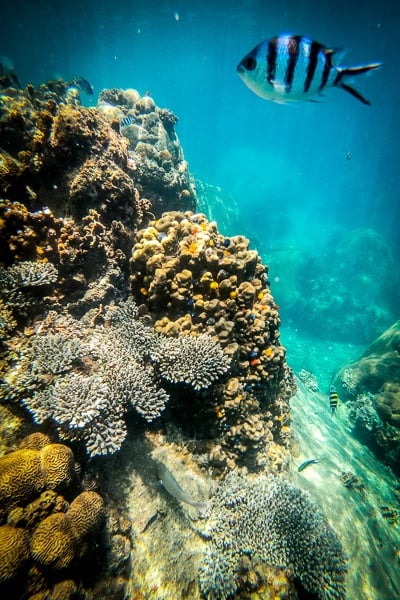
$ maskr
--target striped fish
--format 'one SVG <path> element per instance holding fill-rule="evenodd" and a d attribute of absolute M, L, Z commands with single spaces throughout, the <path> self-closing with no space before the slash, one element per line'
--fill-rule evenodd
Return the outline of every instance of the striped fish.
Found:
<path fill-rule="evenodd" d="M 120 119 L 120 127 L 127 127 L 131 125 L 136 123 L 136 118 L 133 116 L 125 116 Z"/>
<path fill-rule="evenodd" d="M 330 386 L 329 397 L 330 408 L 331 412 L 331 416 L 333 416 L 336 412 L 339 400 L 339 396 L 334 386 Z"/>
<path fill-rule="evenodd" d="M 237 71 L 244 82 L 252 91 L 263 98 L 280 103 L 284 103 L 302 100 L 310 100 L 328 87 L 338 87 L 348 92 L 365 104 L 370 105 L 370 102 L 345 81 L 349 78 L 379 68 L 383 64 L 377 63 L 352 67 L 345 67 L 337 66 L 334 62 L 334 56 L 338 51 L 325 46 L 304 36 L 283 34 L 262 42 L 243 58 L 237 67 Z"/>

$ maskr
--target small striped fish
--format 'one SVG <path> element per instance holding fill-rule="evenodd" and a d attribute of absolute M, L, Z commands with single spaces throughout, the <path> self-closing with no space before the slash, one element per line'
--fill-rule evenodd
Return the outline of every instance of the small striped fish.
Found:
<path fill-rule="evenodd" d="M 336 412 L 339 400 L 339 396 L 334 386 L 330 386 L 329 396 L 329 400 L 331 412 L 331 416 L 333 416 Z"/>
<path fill-rule="evenodd" d="M 263 98 L 280 103 L 284 103 L 302 100 L 310 100 L 328 87 L 338 87 L 348 92 L 366 105 L 371 103 L 355 89 L 346 82 L 346 78 L 358 75 L 379 68 L 382 63 L 373 63 L 366 65 L 351 67 L 342 67 L 335 65 L 333 60 L 336 50 L 330 49 L 319 43 L 303 36 L 283 34 L 262 42 L 243 58 L 237 67 L 237 71 L 244 82 L 252 91 Z"/>
<path fill-rule="evenodd" d="M 127 127 L 131 125 L 136 123 L 136 118 L 132 116 L 125 116 L 120 119 L 120 127 Z"/>

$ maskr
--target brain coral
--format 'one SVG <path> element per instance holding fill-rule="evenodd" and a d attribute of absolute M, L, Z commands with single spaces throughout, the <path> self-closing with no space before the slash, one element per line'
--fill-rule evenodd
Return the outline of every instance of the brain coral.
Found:
<path fill-rule="evenodd" d="M 24 448 L 10 453 L 0 458 L 0 500 L 1 512 L 8 511 L 17 506 L 24 506 L 44 489 L 59 489 L 71 483 L 74 472 L 74 458 L 71 450 L 66 446 L 59 444 L 50 444 L 39 450 Z"/>
<path fill-rule="evenodd" d="M 71 522 L 67 515 L 63 513 L 54 513 L 45 518 L 36 528 L 30 540 L 30 546 L 32 558 L 40 564 L 44 566 L 52 567 L 56 569 L 60 569 L 68 567 L 72 561 L 75 555 L 74 541 Z"/>
<path fill-rule="evenodd" d="M 103 500 L 96 492 L 88 491 L 80 494 L 74 499 L 66 513 L 59 513 L 51 514 L 40 523 L 34 531 L 30 541 L 31 554 L 34 560 L 44 566 L 50 566 L 56 569 L 62 569 L 68 567 L 75 557 L 82 556 L 87 548 L 84 544 L 85 538 L 97 530 L 105 514 Z"/>
<path fill-rule="evenodd" d="M 23 565 L 27 560 L 29 556 L 28 536 L 28 532 L 20 528 L 15 528 L 8 525 L 4 525 L 0 527 L 0 584 L 7 582 L 17 575 Z"/>
<path fill-rule="evenodd" d="M 25 504 L 43 489 L 45 484 L 45 477 L 41 467 L 40 456 L 38 451 L 27 449 L 21 449 L 6 455 L 0 458 L 0 501 L 1 511 L 10 509 L 21 504 Z"/>
<path fill-rule="evenodd" d="M 100 495 L 93 491 L 85 491 L 78 495 L 71 504 L 67 514 L 71 520 L 75 538 L 79 540 L 98 528 L 102 521 L 105 515 L 104 503 Z"/>
<path fill-rule="evenodd" d="M 209 544 L 199 572 L 201 590 L 205 597 L 224 599 L 236 591 L 242 561 L 246 557 L 253 561 L 292 570 L 295 577 L 307 592 L 320 600 L 345 599 L 345 584 L 346 562 L 340 542 L 318 507 L 313 503 L 308 495 L 292 484 L 276 476 L 260 477 L 252 482 L 241 478 L 235 472 L 231 472 L 220 486 L 211 501 L 211 513 L 207 528 L 210 538 Z"/>

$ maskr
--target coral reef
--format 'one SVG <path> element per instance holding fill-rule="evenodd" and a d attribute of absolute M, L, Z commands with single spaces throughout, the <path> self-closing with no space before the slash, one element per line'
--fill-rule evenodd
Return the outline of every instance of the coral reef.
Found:
<path fill-rule="evenodd" d="M 346 560 L 339 540 L 321 512 L 306 494 L 292 484 L 275 476 L 260 477 L 251 482 L 241 479 L 236 473 L 229 473 L 211 500 L 210 515 L 207 530 L 210 540 L 199 574 L 201 591 L 205 597 L 224 599 L 234 594 L 243 571 L 251 571 L 255 564 L 265 563 L 272 566 L 278 566 L 293 571 L 294 578 L 306 592 L 321 600 L 345 598 L 345 586 Z"/>
<path fill-rule="evenodd" d="M 158 109 L 150 97 L 142 97 L 133 90 L 104 92 L 102 97 L 123 102 L 124 110 L 132 110 L 138 120 L 143 119 L 139 129 L 146 132 L 144 149 L 137 148 L 142 142 L 132 143 L 130 152 L 136 156 L 129 156 L 126 131 L 133 132 L 134 127 L 120 128 L 118 119 L 126 114 L 121 110 L 117 121 L 101 108 L 105 100 L 97 109 L 80 106 L 79 101 L 70 103 L 68 97 L 72 88 L 68 82 L 56 81 L 45 84 L 36 89 L 29 84 L 24 90 L 9 88 L 0 101 L 0 197 L 1 259 L 4 266 L 12 266 L 15 261 L 33 261 L 50 262 L 59 270 L 58 292 L 51 300 L 53 304 L 61 303 L 77 316 L 81 316 L 91 307 L 107 303 L 123 295 L 128 275 L 128 262 L 134 230 L 149 215 L 165 210 L 173 202 L 184 209 L 196 207 L 196 199 L 179 142 L 174 131 L 175 116 L 166 109 Z M 41 306 L 30 306 L 24 312 L 33 317 L 41 310 Z"/>
<path fill-rule="evenodd" d="M 367 348 L 359 359 L 342 366 L 335 376 L 334 383 L 340 391 L 343 400 L 349 403 L 349 421 L 358 437 L 395 470 L 399 473 L 400 438 L 400 321 L 397 321 L 372 343 Z"/>
<path fill-rule="evenodd" d="M 78 83 L 58 80 L 36 88 L 28 84 L 25 89 L 6 88 L 0 99 L 0 307 L 2 416 L 9 411 L 13 419 L 29 411 L 33 423 L 24 418 L 29 435 L 15 451 L 16 436 L 4 445 L 11 451 L 0 459 L 0 594 L 10 598 L 128 597 L 124 577 L 129 573 L 131 552 L 130 523 L 119 511 L 126 500 L 126 483 L 112 467 L 135 447 L 143 450 L 133 461 L 138 470 L 153 447 L 171 444 L 178 453 L 189 444 L 192 463 L 217 478 L 231 469 L 282 472 L 289 459 L 289 399 L 295 384 L 279 339 L 279 311 L 270 293 L 266 267 L 243 236 L 226 237 L 204 215 L 187 212 L 197 208 L 197 194 L 175 130 L 178 120 L 171 110 L 159 107 L 147 93 L 143 97 L 135 90 L 104 89 L 95 108 L 80 106 Z M 247 571 L 243 590 L 277 589 L 295 599 L 291 572 L 260 562 Z M 112 513 L 99 494 L 107 486 L 123 490 Z M 70 448 L 58 441 L 68 442 L 82 461 L 83 477 Z M 127 438 L 121 453 L 102 461 L 88 458 L 116 453 Z M 184 577 L 189 589 L 195 578 Z"/>
<path fill-rule="evenodd" d="M 142 96 L 135 90 L 114 90 L 103 90 L 99 97 L 98 111 L 102 113 L 113 123 L 118 123 L 121 133 L 129 141 L 128 166 L 141 196 L 150 200 L 152 213 L 156 216 L 161 216 L 162 212 L 174 209 L 183 210 L 196 209 L 197 200 L 193 182 L 190 177 L 187 163 L 184 159 L 183 154 L 175 128 L 178 118 L 168 109 L 159 109 L 149 95 Z"/>
<path fill-rule="evenodd" d="M 88 574 L 78 570 L 73 566 L 88 560 L 88 550 L 97 553 L 92 544 L 100 541 L 99 537 L 106 515 L 105 503 L 99 493 L 91 490 L 80 491 L 79 473 L 71 449 L 61 444 L 52 444 L 45 434 L 37 432 L 23 439 L 20 448 L 0 458 L 0 488 L 1 502 L 0 525 L 0 595 L 11 599 L 26 597 L 34 592 L 41 597 L 63 598 L 62 593 L 68 589 L 76 592 Z M 113 533 L 109 532 L 104 542 L 113 543 Z M 56 589 L 57 595 L 50 595 L 50 589 Z M 94 573 L 90 576 L 95 579 L 98 574 Z"/>
<path fill-rule="evenodd" d="M 41 424 L 50 421 L 57 427 L 60 436 L 64 439 L 83 441 L 90 456 L 113 453 L 119 449 L 127 434 L 125 416 L 132 407 L 147 421 L 151 422 L 163 412 L 169 396 L 162 386 L 163 379 L 175 384 L 185 384 L 197 390 L 208 387 L 229 368 L 231 360 L 223 351 L 220 344 L 207 335 L 172 338 L 156 332 L 139 318 L 136 306 L 130 300 L 117 307 L 110 308 L 104 315 L 106 325 L 98 325 L 89 333 L 79 321 L 69 320 L 70 329 L 68 333 L 46 332 L 42 323 L 42 334 L 33 336 L 24 351 L 18 374 L 14 371 L 14 381 L 11 385 L 10 397 L 20 397 L 23 404 L 33 415 L 36 423 Z M 85 366 L 91 364 L 89 373 Z"/>
<path fill-rule="evenodd" d="M 279 318 L 277 308 L 270 293 L 266 267 L 262 263 L 256 251 L 250 250 L 248 240 L 242 236 L 226 237 L 219 233 L 215 222 L 209 222 L 203 214 L 171 212 L 150 223 L 149 227 L 138 231 L 131 258 L 132 290 L 136 299 L 155 321 L 156 330 L 171 336 L 206 333 L 219 341 L 227 355 L 233 358 L 230 376 L 223 386 L 201 395 L 203 434 L 220 438 L 210 453 L 210 461 L 214 468 L 222 469 L 239 464 L 256 470 L 268 463 L 277 471 L 285 464 L 285 452 L 290 434 L 288 411 L 288 400 L 293 390 L 293 382 L 285 361 L 285 351 L 279 342 Z M 179 407 L 188 423 L 193 423 L 193 418 L 187 411 L 187 404 L 181 402 Z M 190 427 L 199 435 L 199 427 Z"/>

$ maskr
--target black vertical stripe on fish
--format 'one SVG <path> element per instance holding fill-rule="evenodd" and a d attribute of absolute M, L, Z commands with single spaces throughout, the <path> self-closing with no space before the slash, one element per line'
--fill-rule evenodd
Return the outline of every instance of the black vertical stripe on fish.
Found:
<path fill-rule="evenodd" d="M 324 61 L 325 59 L 324 66 L 321 81 L 319 88 L 319 92 L 320 91 L 324 88 L 328 81 L 330 72 L 332 67 L 331 59 L 331 55 L 325 51 L 324 56 Z"/>
<path fill-rule="evenodd" d="M 270 84 L 275 78 L 276 67 L 277 57 L 277 48 L 278 40 L 276 37 L 271 39 L 268 43 L 267 62 L 267 80 Z"/>
<path fill-rule="evenodd" d="M 304 92 L 308 92 L 314 77 L 317 65 L 319 52 L 323 46 L 317 42 L 312 41 L 310 51 L 309 60 L 304 88 Z"/>
<path fill-rule="evenodd" d="M 292 36 L 288 38 L 287 43 L 288 64 L 286 69 L 285 78 L 286 91 L 289 92 L 291 90 L 294 77 L 295 70 L 299 55 L 299 50 L 301 38 L 300 36 Z"/>

